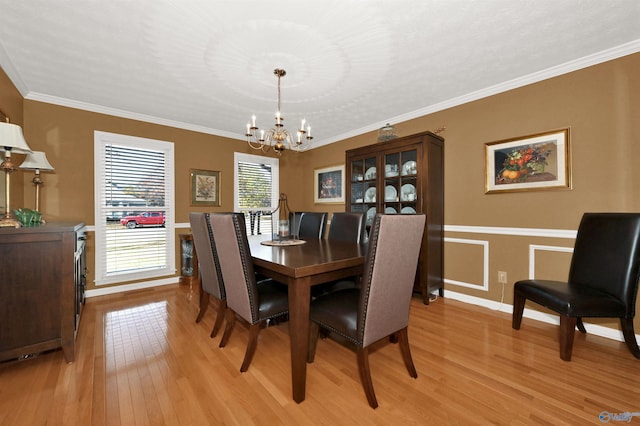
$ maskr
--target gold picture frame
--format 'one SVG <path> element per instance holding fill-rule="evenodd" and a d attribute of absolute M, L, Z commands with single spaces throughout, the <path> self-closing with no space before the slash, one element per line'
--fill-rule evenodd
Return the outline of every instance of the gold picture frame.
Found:
<path fill-rule="evenodd" d="M 192 206 L 221 206 L 220 193 L 220 171 L 214 171 L 195 169 L 190 169 L 190 181 L 191 203 Z"/>
<path fill-rule="evenodd" d="M 345 167 L 344 164 L 314 170 L 314 203 L 344 203 L 345 199 Z"/>
<path fill-rule="evenodd" d="M 571 189 L 570 144 L 570 132 L 568 128 L 558 130 L 498 141 L 485 144 L 485 193 L 516 192 L 538 190 Z"/>

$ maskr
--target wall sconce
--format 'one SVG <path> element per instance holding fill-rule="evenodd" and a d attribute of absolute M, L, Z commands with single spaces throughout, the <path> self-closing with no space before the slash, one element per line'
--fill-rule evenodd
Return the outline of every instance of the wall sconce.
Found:
<path fill-rule="evenodd" d="M 35 185 L 36 189 L 35 198 L 35 210 L 40 212 L 39 203 L 40 194 L 39 192 L 40 186 L 44 183 L 40 176 L 40 171 L 53 172 L 54 170 L 53 166 L 48 161 L 44 152 L 38 151 L 33 151 L 32 153 L 27 155 L 25 161 L 21 164 L 19 168 L 25 170 L 35 170 L 35 175 L 32 181 Z"/>
<path fill-rule="evenodd" d="M 32 152 L 24 138 L 22 130 L 20 126 L 10 123 L 8 118 L 4 113 L 0 114 L 5 117 L 6 122 L 0 122 L 0 151 L 5 151 L 5 159 L 0 165 L 0 169 L 4 171 L 6 176 L 5 179 L 6 188 L 5 193 L 6 200 L 4 218 L 0 219 L 0 227 L 13 227 L 17 228 L 21 226 L 19 221 L 12 217 L 10 206 L 10 175 L 17 169 L 11 159 L 11 153 L 28 154 Z"/>

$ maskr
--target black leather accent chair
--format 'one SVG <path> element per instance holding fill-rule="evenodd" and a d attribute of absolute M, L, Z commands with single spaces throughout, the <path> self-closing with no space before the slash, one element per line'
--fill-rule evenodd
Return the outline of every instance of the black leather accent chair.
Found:
<path fill-rule="evenodd" d="M 405 366 L 411 377 L 418 378 L 411 356 L 408 338 L 408 325 L 410 305 L 425 221 L 425 215 L 387 215 L 377 214 L 374 218 L 362 276 L 362 289 L 351 288 L 330 293 L 319 297 L 311 302 L 310 311 L 311 324 L 309 345 L 308 362 L 313 363 L 320 329 L 327 330 L 330 337 L 341 337 L 356 346 L 358 368 L 361 381 L 370 406 L 375 409 L 378 405 L 371 378 L 368 355 L 370 345 L 389 336 L 398 342 Z"/>
<path fill-rule="evenodd" d="M 625 342 L 629 350 L 636 358 L 640 359 L 640 351 L 635 336 L 633 324 L 640 271 L 640 213 L 585 213 L 580 223 L 576 239 L 567 282 L 544 280 L 525 280 L 516 282 L 514 286 L 514 310 L 512 320 L 512 326 L 515 330 L 520 328 L 525 303 L 527 299 L 558 313 L 560 317 L 560 358 L 566 361 L 571 360 L 576 325 L 582 333 L 587 333 L 581 318 L 590 317 L 619 318 Z"/>
<path fill-rule="evenodd" d="M 201 289 L 199 305 L 199 312 L 195 322 L 197 323 L 201 321 L 207 309 L 211 295 L 217 300 L 217 315 L 210 337 L 215 337 L 222 325 L 226 310 L 226 297 L 223 279 L 220 271 L 215 243 L 210 226 L 208 213 L 201 213 L 191 212 L 189 215 L 195 249 L 198 254 L 198 258 Z"/>
<path fill-rule="evenodd" d="M 219 347 L 224 347 L 228 340 L 234 327 L 237 315 L 249 324 L 249 339 L 243 362 L 240 371 L 245 372 L 249 367 L 256 350 L 258 342 L 258 336 L 261 329 L 271 319 L 288 315 L 288 301 L 287 288 L 284 284 L 270 280 L 257 283 L 246 233 L 245 220 L 244 215 L 239 213 L 227 213 L 225 214 L 210 214 L 210 221 L 214 239 L 218 250 L 220 267 L 224 281 L 227 299 L 226 326 Z"/>

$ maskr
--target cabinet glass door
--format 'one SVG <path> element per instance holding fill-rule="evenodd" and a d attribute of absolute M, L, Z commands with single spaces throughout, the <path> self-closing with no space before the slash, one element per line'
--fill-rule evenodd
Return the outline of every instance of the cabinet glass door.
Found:
<path fill-rule="evenodd" d="M 353 160 L 350 165 L 351 169 L 351 212 L 362 212 L 366 214 L 366 220 L 367 226 L 371 224 L 376 213 L 376 204 L 378 200 L 378 196 L 377 179 L 378 175 L 377 166 L 377 158 L 376 156 Z"/>
<path fill-rule="evenodd" d="M 417 164 L 417 150 L 413 149 L 411 150 L 384 154 L 384 212 L 391 214 L 399 213 L 402 214 L 414 214 L 419 211 L 418 207 L 419 187 L 417 180 L 418 165 Z"/>

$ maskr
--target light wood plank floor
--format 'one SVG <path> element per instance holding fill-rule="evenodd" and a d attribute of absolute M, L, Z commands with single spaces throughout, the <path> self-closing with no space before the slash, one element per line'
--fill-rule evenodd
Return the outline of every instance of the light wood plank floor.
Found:
<path fill-rule="evenodd" d="M 188 287 L 176 285 L 125 294 L 90 299 L 85 306 L 79 331 L 76 363 L 66 364 L 60 350 L 22 361 L 0 363 L 0 425 L 290 425 L 488 424 L 515 425 L 542 424 L 600 424 L 599 413 L 640 412 L 640 364 L 621 343 L 595 336 L 577 334 L 572 362 L 566 363 L 558 358 L 557 327 L 524 318 L 521 331 L 512 331 L 510 315 L 441 298 L 427 307 L 416 298 L 412 302 L 409 335 L 418 379 L 409 378 L 396 345 L 382 341 L 370 356 L 373 380 L 380 407 L 373 411 L 368 405 L 358 377 L 354 353 L 328 339 L 319 341 L 315 362 L 308 367 L 306 400 L 299 405 L 291 400 L 289 345 L 286 323 L 263 329 L 255 358 L 247 374 L 239 372 L 249 332 L 238 324 L 226 348 L 217 348 L 220 337 L 209 339 L 215 312 L 210 308 L 202 323 L 196 325 L 197 294 L 190 299 Z M 640 417 L 633 417 L 631 423 L 640 423 Z"/>

